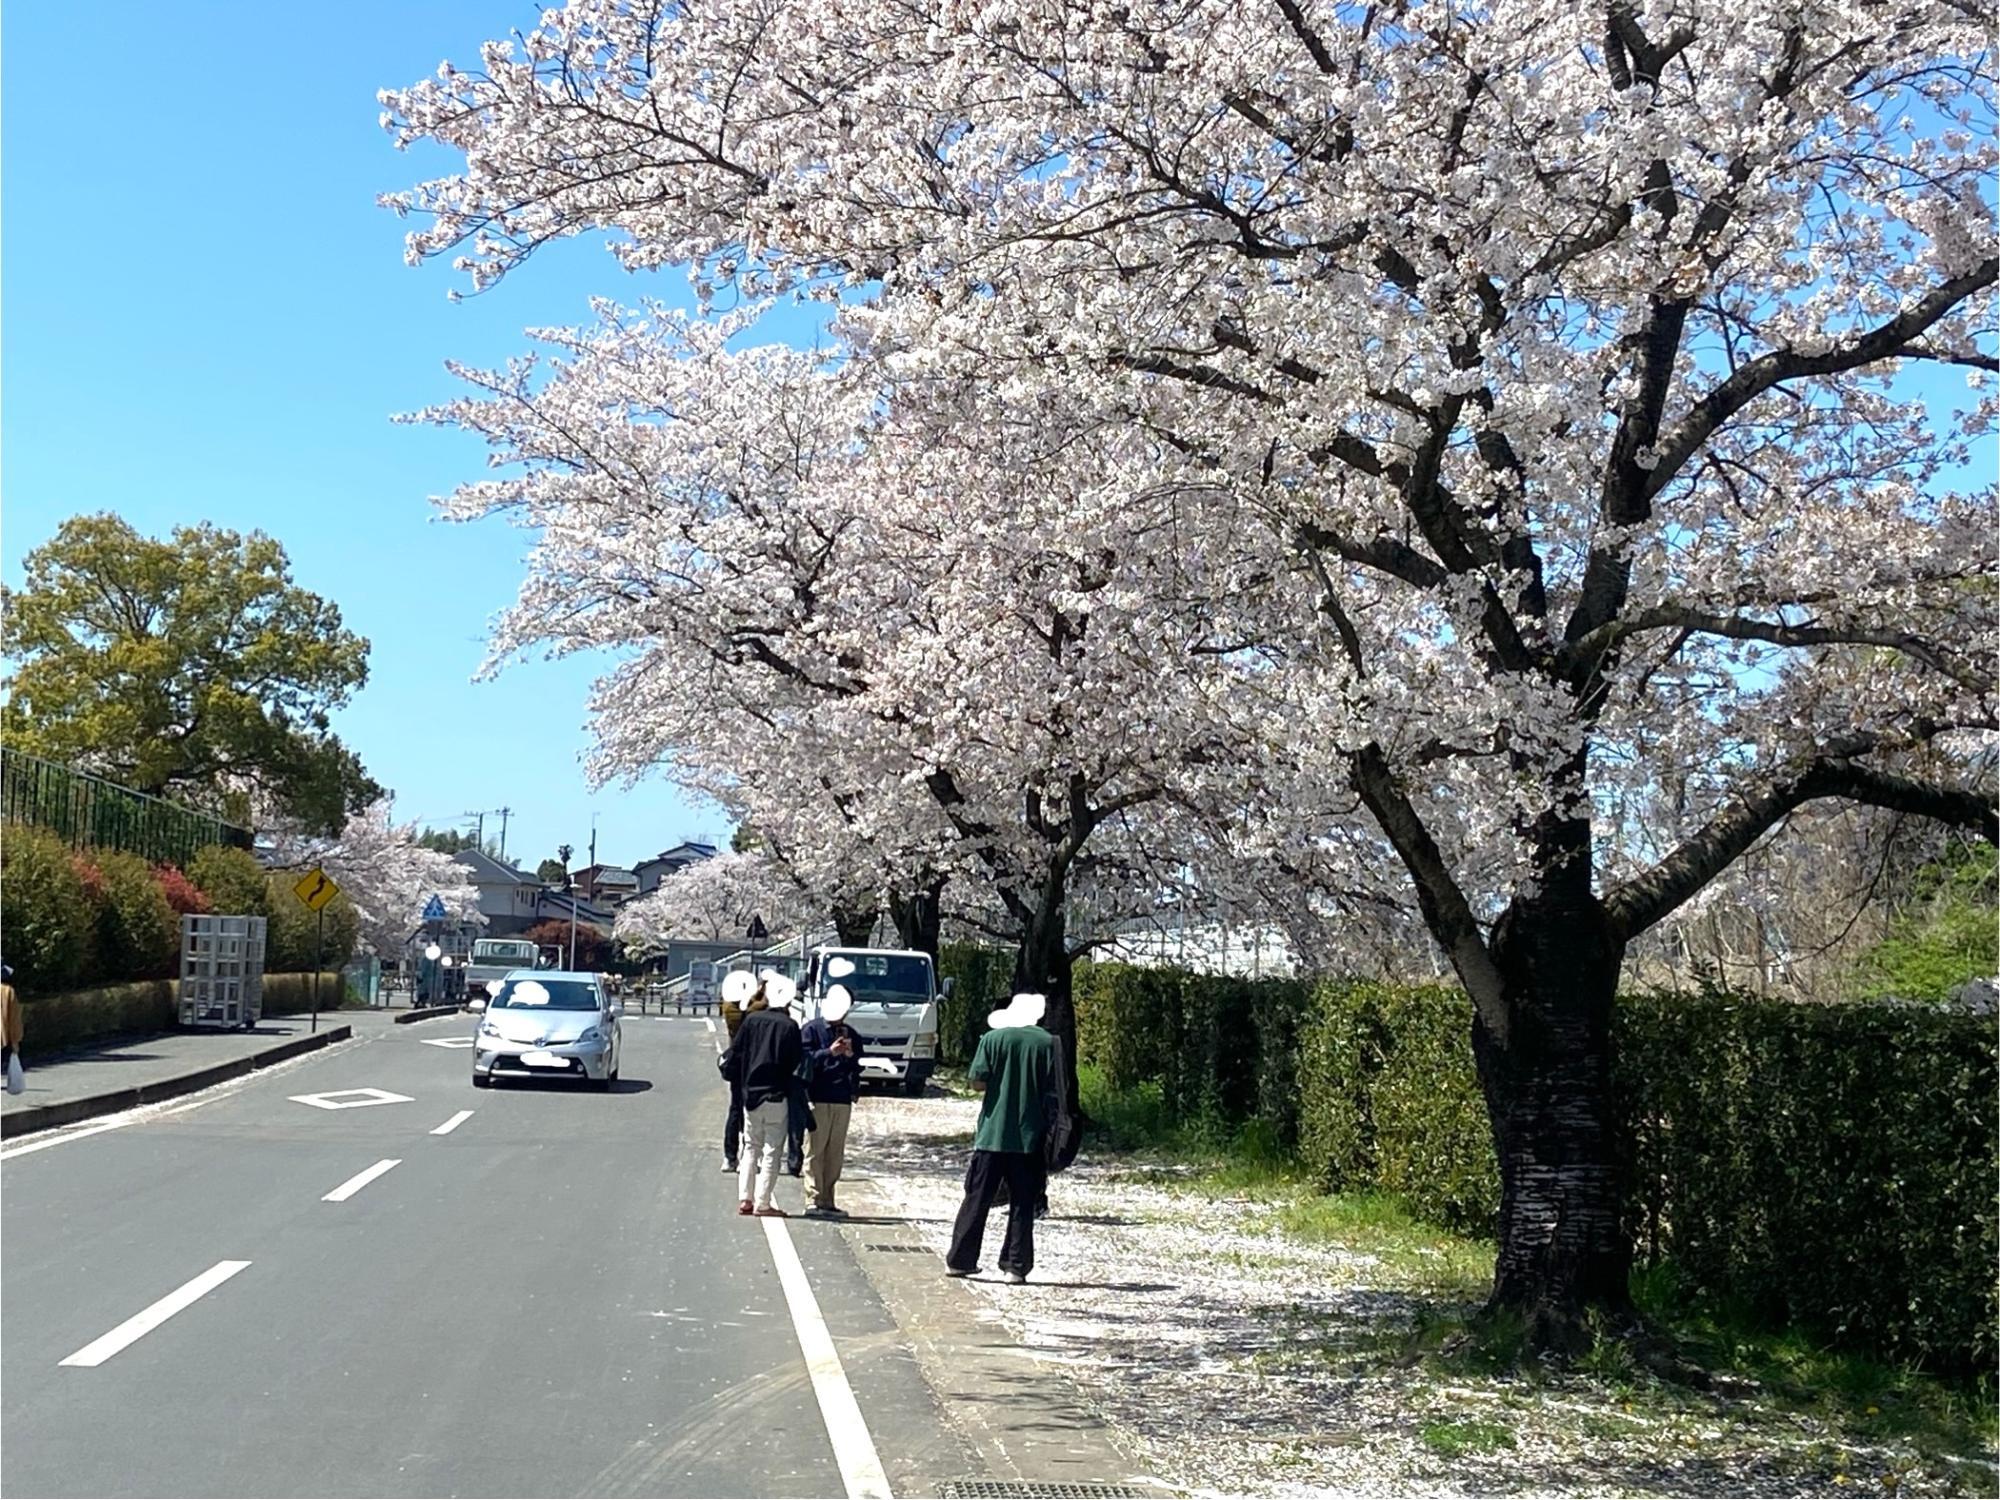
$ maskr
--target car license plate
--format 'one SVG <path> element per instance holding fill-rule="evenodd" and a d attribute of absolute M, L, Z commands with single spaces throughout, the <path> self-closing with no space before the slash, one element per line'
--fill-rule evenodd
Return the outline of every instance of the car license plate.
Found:
<path fill-rule="evenodd" d="M 568 1068 L 568 1060 L 545 1050 L 527 1051 L 520 1056 L 524 1066 L 548 1068 Z"/>

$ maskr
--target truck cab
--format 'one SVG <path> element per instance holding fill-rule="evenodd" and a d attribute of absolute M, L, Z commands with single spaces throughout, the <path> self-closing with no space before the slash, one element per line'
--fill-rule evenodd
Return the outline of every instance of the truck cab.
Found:
<path fill-rule="evenodd" d="M 912 1095 L 920 1095 L 936 1064 L 939 1023 L 940 992 L 931 956 L 919 951 L 824 946 L 811 952 L 801 990 L 804 1020 L 819 1016 L 822 997 L 832 985 L 844 985 L 854 1002 L 846 1020 L 862 1039 L 862 1079 L 888 1083 Z"/>
<path fill-rule="evenodd" d="M 474 940 L 465 971 L 465 996 L 468 1001 L 476 999 L 482 1002 L 499 987 L 509 973 L 516 969 L 539 967 L 540 956 L 536 943 L 523 939 L 482 938 Z"/>

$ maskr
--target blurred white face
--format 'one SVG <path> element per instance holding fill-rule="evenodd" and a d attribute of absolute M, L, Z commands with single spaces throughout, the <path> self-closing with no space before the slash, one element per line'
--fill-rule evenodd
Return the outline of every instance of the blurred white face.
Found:
<path fill-rule="evenodd" d="M 836 984 L 828 989 L 821 1002 L 821 1014 L 828 1022 L 838 1022 L 843 1021 L 851 1009 L 853 1001 L 850 992 L 843 986 Z"/>
<path fill-rule="evenodd" d="M 1046 1012 L 1046 997 L 1039 994 L 1025 994 L 1015 997 L 1009 1008 L 1021 1025 L 1034 1025 L 1040 1022 Z"/>
<path fill-rule="evenodd" d="M 837 980 L 852 976 L 855 971 L 855 966 L 851 959 L 843 957 L 834 957 L 828 961 L 826 971 L 829 977 Z"/>

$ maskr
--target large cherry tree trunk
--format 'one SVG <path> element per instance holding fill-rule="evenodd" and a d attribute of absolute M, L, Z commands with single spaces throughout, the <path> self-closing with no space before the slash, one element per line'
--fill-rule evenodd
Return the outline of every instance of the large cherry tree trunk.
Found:
<path fill-rule="evenodd" d="M 941 898 L 944 882 L 942 878 L 932 878 L 908 891 L 891 891 L 890 896 L 890 914 L 904 949 L 925 952 L 936 962 L 939 958 L 941 930 Z"/>
<path fill-rule="evenodd" d="M 1040 993 L 1047 999 L 1042 1025 L 1057 1038 L 1061 1059 L 1062 1120 L 1066 1123 L 1065 1137 L 1055 1148 L 1051 1165 L 1065 1169 L 1076 1156 L 1084 1123 L 1076 1063 L 1076 1021 L 1072 986 L 1073 960 L 1067 941 L 1064 893 L 1058 888 L 1053 900 L 1046 900 L 1026 926 L 1016 952 L 1012 993 Z"/>
<path fill-rule="evenodd" d="M 872 905 L 865 908 L 835 906 L 832 915 L 839 943 L 846 947 L 862 947 L 867 945 L 872 935 L 880 910 Z"/>
<path fill-rule="evenodd" d="M 1496 1270 L 1489 1310 L 1522 1319 L 1533 1348 L 1572 1352 L 1588 1345 L 1594 1320 L 1626 1325 L 1633 1318 L 1628 1284 L 1633 1251 L 1624 1213 L 1626 1157 L 1611 1087 L 1611 1020 L 1623 949 L 1586 877 L 1552 879 L 1533 897 L 1515 900 L 1494 929 L 1491 947 L 1501 977 L 1507 1022 L 1504 1038 L 1475 1016 L 1474 1053 L 1494 1135 L 1502 1183 Z"/>

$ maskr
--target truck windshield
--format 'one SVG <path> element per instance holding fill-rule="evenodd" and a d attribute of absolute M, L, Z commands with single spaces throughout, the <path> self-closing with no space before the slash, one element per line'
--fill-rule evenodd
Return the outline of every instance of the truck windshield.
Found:
<path fill-rule="evenodd" d="M 490 962 L 516 964 L 529 967 L 534 964 L 538 955 L 536 946 L 532 943 L 494 940 L 479 940 L 474 943 L 471 956 L 474 963 Z"/>
<path fill-rule="evenodd" d="M 819 993 L 823 995 L 830 984 L 844 984 L 857 1004 L 880 1003 L 927 1003 L 932 997 L 932 973 L 929 961 L 925 957 L 861 952 L 832 952 L 827 954 L 819 973 Z"/>

